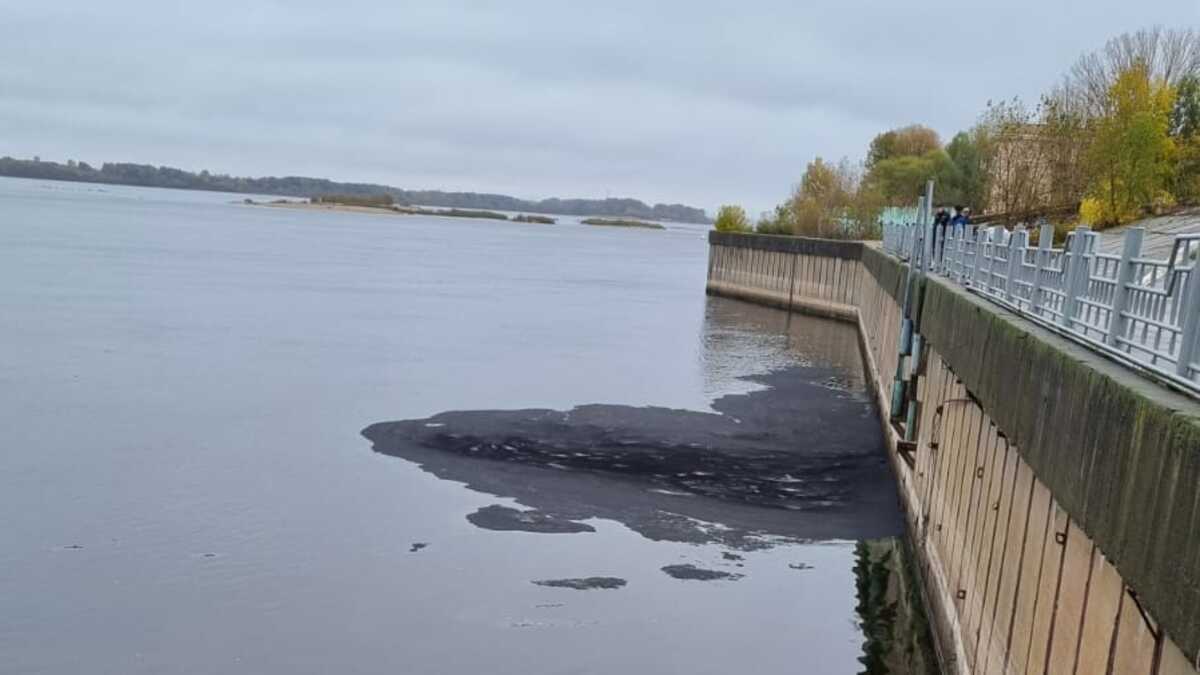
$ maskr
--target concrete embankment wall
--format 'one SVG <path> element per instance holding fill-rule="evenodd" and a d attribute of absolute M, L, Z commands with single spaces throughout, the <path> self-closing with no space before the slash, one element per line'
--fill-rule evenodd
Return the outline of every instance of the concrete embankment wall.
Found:
<path fill-rule="evenodd" d="M 868 244 L 715 233 L 711 234 L 708 292 L 858 323 L 868 377 L 874 385 L 921 572 L 944 668 L 948 673 L 1092 674 L 1129 673 L 1160 675 L 1192 674 L 1200 642 L 1200 404 L 1168 391 L 1087 350 L 1013 316 L 962 289 L 932 278 L 909 288 L 907 266 Z M 912 429 L 890 423 L 892 383 L 899 363 L 915 389 Z M 898 353 L 907 291 L 921 348 L 915 363 Z"/>

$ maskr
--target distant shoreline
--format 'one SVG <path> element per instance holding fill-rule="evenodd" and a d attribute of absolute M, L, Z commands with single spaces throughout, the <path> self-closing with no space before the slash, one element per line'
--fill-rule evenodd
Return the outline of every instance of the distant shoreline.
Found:
<path fill-rule="evenodd" d="M 195 172 L 164 166 L 107 161 L 97 167 L 73 160 L 62 163 L 35 158 L 23 160 L 4 155 L 0 160 L 0 176 L 38 180 L 219 192 L 248 195 L 305 198 L 326 194 L 353 195 L 390 195 L 396 203 L 426 205 L 439 208 L 499 211 L 530 214 L 548 214 L 579 217 L 636 218 L 703 224 L 712 223 L 703 209 L 680 204 L 658 203 L 651 205 L 634 198 L 553 198 L 529 200 L 501 194 L 434 190 L 409 190 L 381 184 L 333 181 L 329 179 L 298 176 L 241 177 L 206 171 Z"/>
<path fill-rule="evenodd" d="M 495 220 L 518 223 L 549 224 L 556 224 L 556 219 L 539 215 L 519 214 L 511 217 L 502 213 L 491 211 L 463 209 L 434 209 L 419 207 L 396 205 L 381 205 L 377 206 L 339 203 L 331 201 L 300 201 L 283 199 L 263 201 L 246 198 L 236 203 L 252 206 L 260 206 L 301 210 L 335 211 L 381 215 L 413 215 Z M 595 226 L 663 230 L 667 228 L 659 223 L 630 219 L 589 217 L 579 220 L 582 225 Z"/>

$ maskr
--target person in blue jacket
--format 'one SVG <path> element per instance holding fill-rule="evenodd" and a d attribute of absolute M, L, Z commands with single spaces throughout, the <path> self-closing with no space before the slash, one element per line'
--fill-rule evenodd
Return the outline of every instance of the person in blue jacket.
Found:
<path fill-rule="evenodd" d="M 956 215 L 950 220 L 950 224 L 955 236 L 960 235 L 965 228 L 971 223 L 970 216 L 971 211 L 969 207 L 955 207 Z"/>

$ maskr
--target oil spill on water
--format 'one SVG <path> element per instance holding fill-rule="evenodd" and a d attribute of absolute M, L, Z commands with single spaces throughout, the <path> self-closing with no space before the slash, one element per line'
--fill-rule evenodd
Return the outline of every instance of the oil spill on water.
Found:
<path fill-rule="evenodd" d="M 595 528 L 583 521 L 597 518 L 617 521 L 652 540 L 718 544 L 733 550 L 750 551 L 786 542 L 873 539 L 901 534 L 903 523 L 873 404 L 866 395 L 840 386 L 834 369 L 795 366 L 744 379 L 762 386 L 748 393 L 727 395 L 713 401 L 713 412 L 601 404 L 580 406 L 567 411 L 543 409 L 442 412 L 429 418 L 372 424 L 363 431 L 377 452 L 409 460 L 439 478 L 463 483 L 469 489 L 517 501 L 523 508 L 498 505 L 484 507 L 466 517 L 472 524 L 485 529 L 553 533 L 589 533 Z"/>

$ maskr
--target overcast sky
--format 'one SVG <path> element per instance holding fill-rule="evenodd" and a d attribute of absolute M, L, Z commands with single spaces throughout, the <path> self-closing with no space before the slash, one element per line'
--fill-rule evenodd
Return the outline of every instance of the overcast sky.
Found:
<path fill-rule="evenodd" d="M 554 196 L 631 196 L 650 201 L 679 201 L 711 209 L 723 202 L 741 202 L 756 213 L 782 199 L 813 156 L 859 159 L 875 132 L 911 122 L 927 123 L 946 137 L 972 124 L 987 101 L 1016 95 L 1035 100 L 1078 55 L 1118 33 L 1150 25 L 1200 25 L 1200 0 L 1072 0 L 755 2 L 608 0 L 602 2 L 342 1 L 259 2 L 255 0 L 54 2 L 0 0 L 0 154 L 90 161 L 134 161 L 247 175 L 304 175 L 387 183 L 402 187 L 501 192 L 531 198 Z"/>

